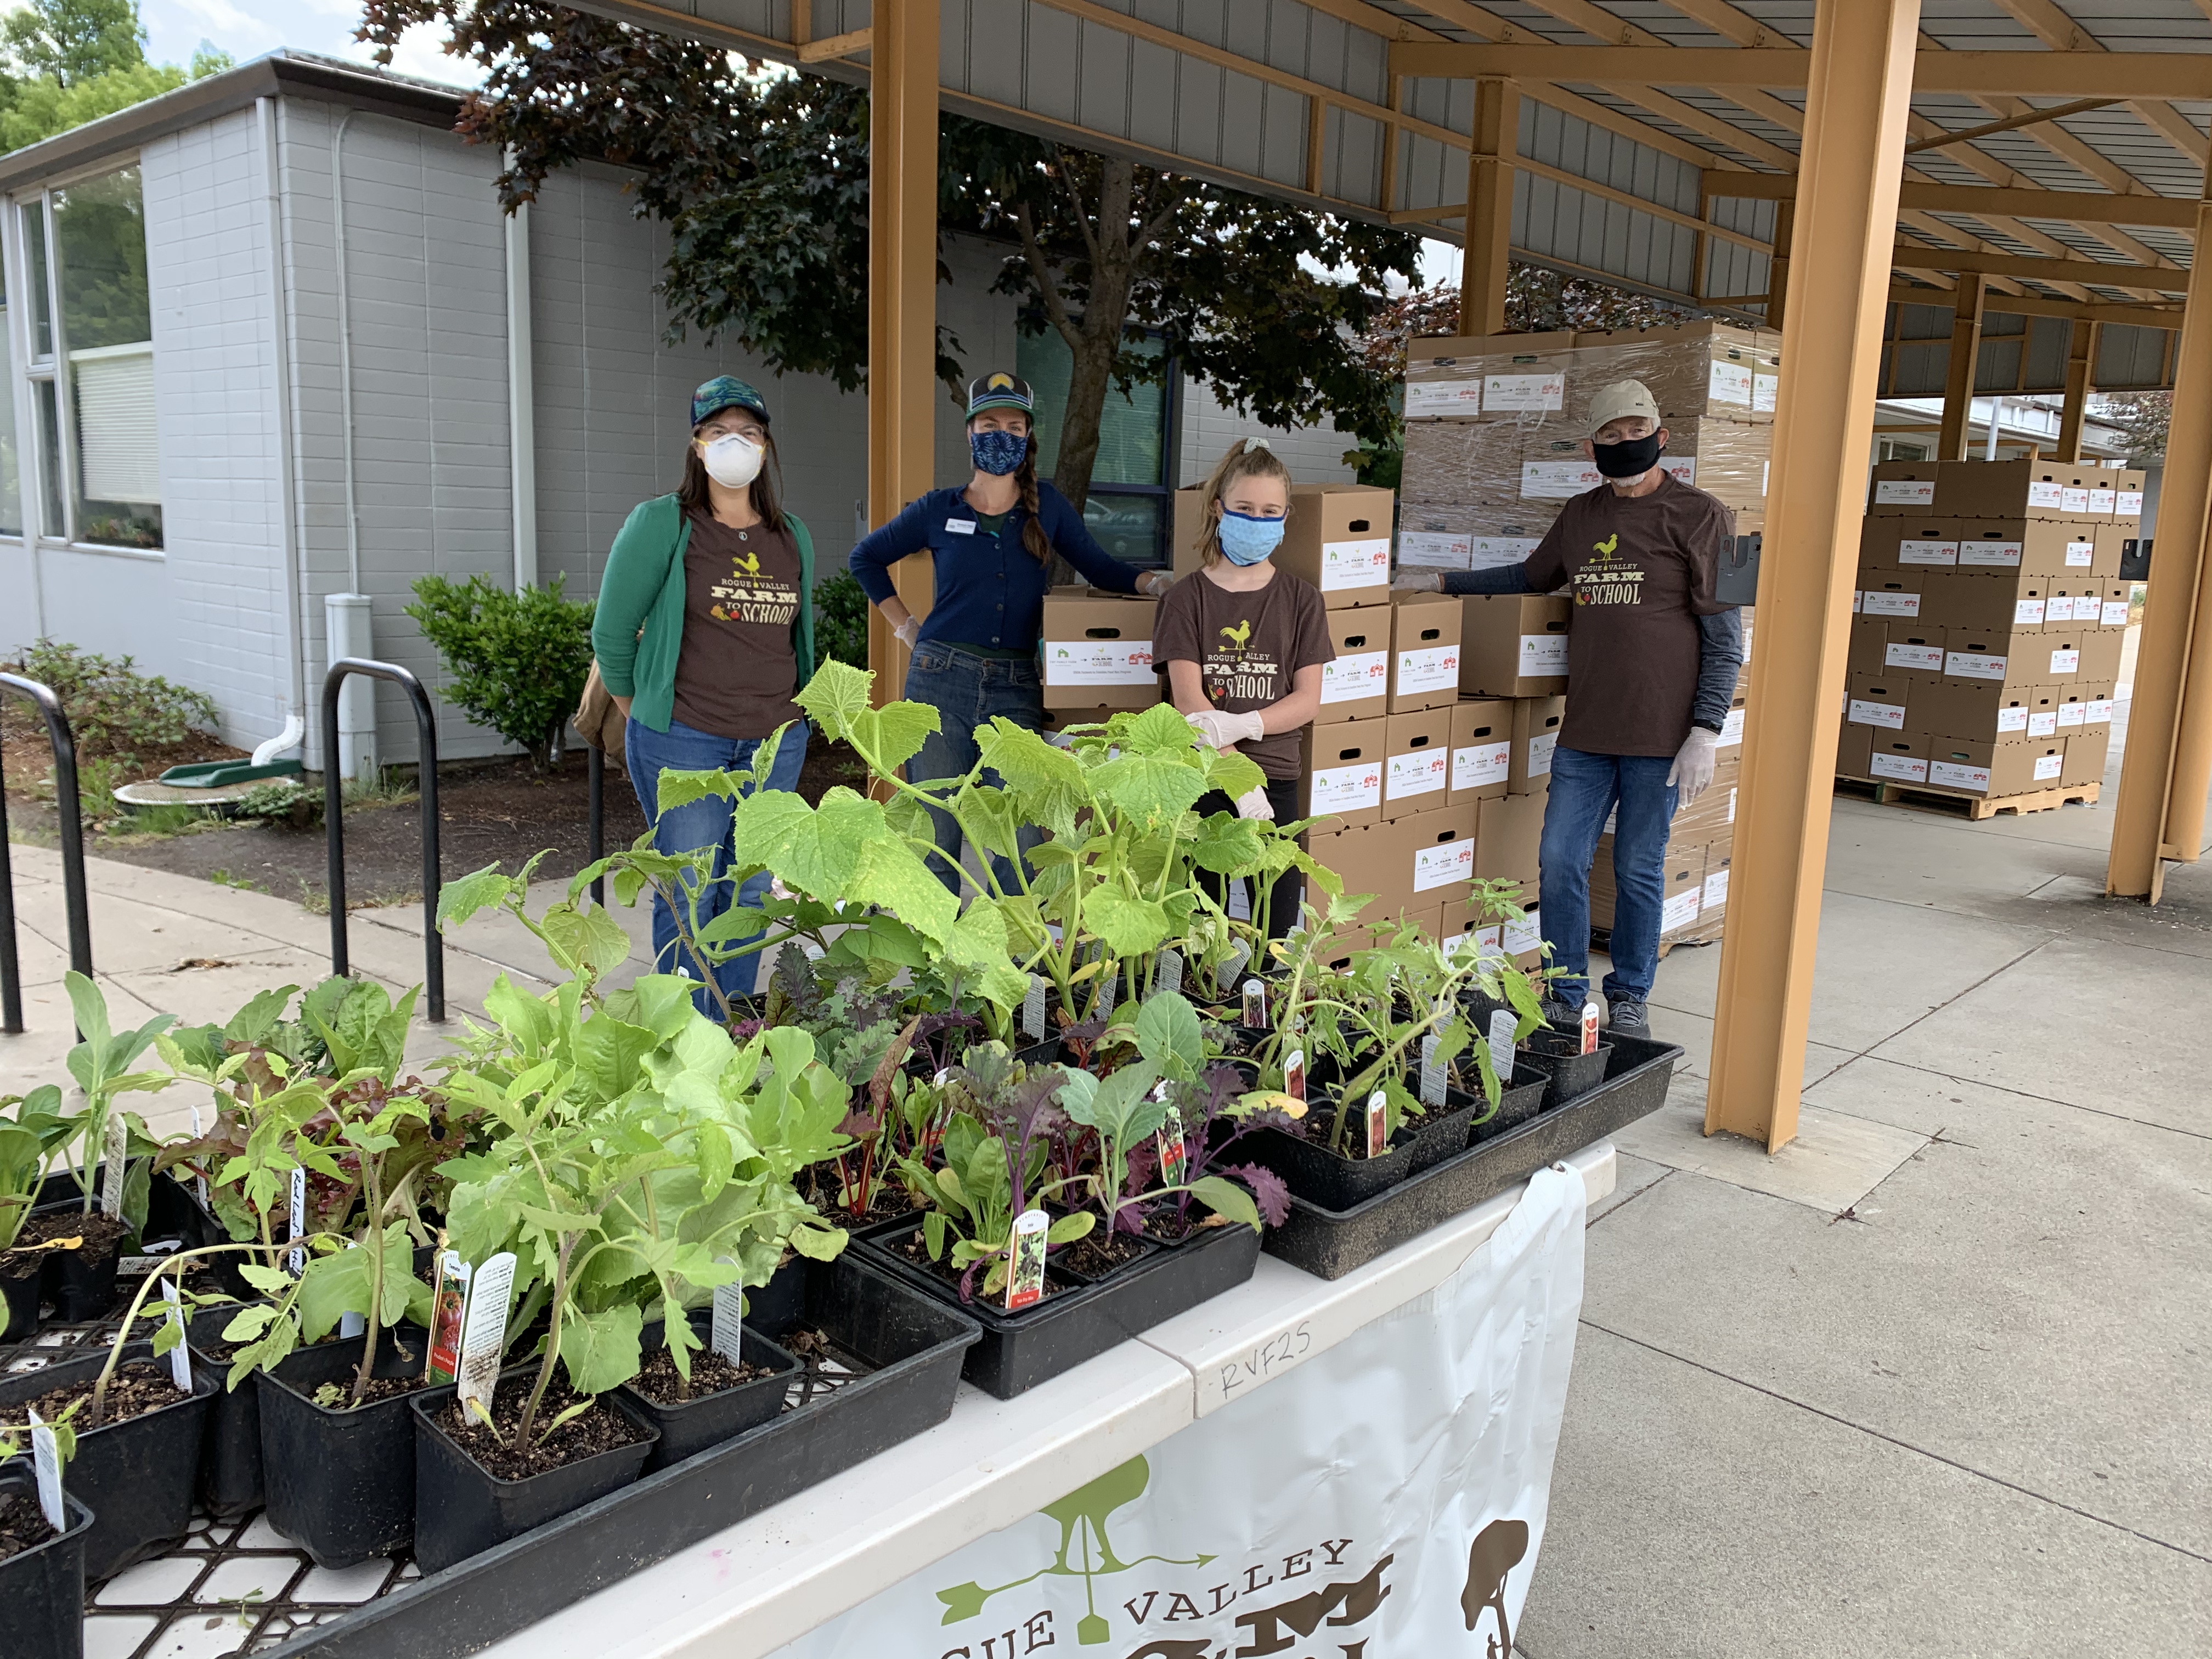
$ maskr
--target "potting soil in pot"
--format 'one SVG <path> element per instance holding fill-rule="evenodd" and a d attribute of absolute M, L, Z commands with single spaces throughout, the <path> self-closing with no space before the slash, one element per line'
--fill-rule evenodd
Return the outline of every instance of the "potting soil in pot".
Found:
<path fill-rule="evenodd" d="M 645 1438 L 627 1419 L 603 1402 L 547 1434 L 543 1426 L 582 1399 L 556 1374 L 540 1402 L 531 1436 L 535 1445 L 526 1452 L 515 1443 L 522 1413 L 534 1383 L 533 1375 L 503 1378 L 496 1389 L 491 1412 L 494 1433 L 473 1418 L 459 1425 L 452 1407 L 441 1412 L 441 1425 L 448 1437 L 465 1449 L 479 1466 L 499 1480 L 515 1480 L 538 1474 Z"/>
<path fill-rule="evenodd" d="M 682 1380 L 671 1352 L 664 1346 L 647 1356 L 637 1376 L 628 1386 L 660 1406 L 672 1407 L 773 1375 L 768 1368 L 746 1362 L 734 1363 L 708 1347 L 693 1351 L 689 1357 L 690 1375 L 688 1385 Z"/>
<path fill-rule="evenodd" d="M 1141 1258 L 1147 1251 L 1146 1240 L 1123 1231 L 1108 1235 L 1096 1229 L 1090 1234 L 1065 1246 L 1052 1256 L 1055 1266 L 1096 1279 Z"/>
<path fill-rule="evenodd" d="M 118 1366 L 106 1392 L 103 1418 L 99 1425 L 92 1424 L 88 1403 L 74 1424 L 80 1432 L 128 1420 L 177 1402 L 182 1396 L 173 1381 L 167 1364 L 138 1362 Z M 29 1402 L 45 1421 L 55 1422 L 70 1406 L 79 1400 L 89 1401 L 95 1385 L 92 1379 L 53 1390 Z"/>
<path fill-rule="evenodd" d="M 88 1213 L 76 1207 L 34 1216 L 24 1224 L 17 1242 L 19 1248 L 41 1243 L 55 1238 L 78 1237 L 82 1242 L 76 1249 L 89 1257 L 116 1250 L 129 1231 L 120 1219 L 96 1210 Z"/>
<path fill-rule="evenodd" d="M 910 1235 L 886 1242 L 889 1249 L 925 1273 L 931 1274 L 957 1291 L 968 1270 L 953 1265 L 950 1258 L 951 1244 L 948 1238 L 946 1259 L 940 1261 L 932 1260 L 920 1230 Z M 1039 1301 L 1030 1304 L 1033 1308 L 1062 1292 L 1068 1287 L 1048 1273 Z M 979 1263 L 968 1287 L 971 1300 L 983 1297 L 982 1287 L 988 1268 Z M 1055 1266 L 1060 1258 L 1054 1257 Z"/>
<path fill-rule="evenodd" d="M 0 1493 L 0 1561 L 45 1542 L 57 1535 L 54 1528 L 46 1522 L 35 1498 L 23 1493 Z"/>

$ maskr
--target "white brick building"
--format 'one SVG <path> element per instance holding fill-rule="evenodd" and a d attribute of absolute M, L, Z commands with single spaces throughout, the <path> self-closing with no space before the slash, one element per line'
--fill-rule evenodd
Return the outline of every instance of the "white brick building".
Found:
<path fill-rule="evenodd" d="M 305 713 L 307 763 L 319 767 L 315 706 L 326 662 L 325 596 L 355 592 L 370 598 L 375 653 L 438 684 L 437 659 L 401 611 L 420 574 L 566 580 L 570 598 L 592 597 L 612 535 L 636 501 L 672 488 L 679 472 L 690 389 L 723 371 L 758 383 L 770 401 L 790 505 L 811 527 L 823 572 L 834 570 L 865 526 L 866 401 L 816 377 L 776 378 L 734 348 L 666 343 L 653 289 L 665 254 L 662 228 L 633 218 L 620 171 L 591 165 L 555 175 L 520 220 L 501 215 L 492 186 L 498 157 L 452 133 L 457 92 L 331 60 L 277 53 L 1 159 L 0 182 L 15 207 L 0 223 L 8 392 L 0 411 L 0 649 L 44 636 L 118 653 L 216 698 L 228 740 L 252 747 Z M 1000 250 L 956 243 L 938 305 L 977 373 L 1063 348 L 1017 338 L 1012 302 L 988 292 Z M 1176 463 L 1153 489 L 1196 479 L 1243 424 L 1195 386 L 1158 396 L 1152 452 Z M 1342 478 L 1346 435 L 1314 430 L 1276 439 L 1302 478 Z M 378 686 L 379 746 L 387 761 L 414 757 L 414 723 L 397 690 Z M 450 757 L 494 752 L 500 741 L 441 703 L 440 750 Z M 957 408 L 940 404 L 939 477 L 957 483 L 969 470 Z M 1156 507 L 1132 489 L 1113 501 L 1140 544 Z"/>

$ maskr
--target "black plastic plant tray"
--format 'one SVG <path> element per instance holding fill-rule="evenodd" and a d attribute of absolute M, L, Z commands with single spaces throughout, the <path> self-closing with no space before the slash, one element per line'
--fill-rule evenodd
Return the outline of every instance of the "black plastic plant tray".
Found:
<path fill-rule="evenodd" d="M 1002 1400 L 1013 1397 L 1248 1279 L 1256 1267 L 1260 1241 L 1249 1226 L 1231 1225 L 1201 1230 L 1093 1283 L 1078 1285 L 1066 1279 L 1056 1295 L 1013 1315 L 977 1302 L 961 1304 L 955 1287 L 904 1260 L 892 1248 L 902 1235 L 881 1233 L 857 1243 L 868 1257 L 941 1304 L 959 1309 L 981 1326 L 981 1340 L 965 1355 L 965 1380 Z"/>
<path fill-rule="evenodd" d="M 921 1295 L 850 1250 L 832 1264 L 810 1263 L 805 1314 L 790 1327 L 766 1333 L 781 1342 L 795 1330 L 822 1329 L 838 1352 L 836 1370 L 811 1368 L 793 1388 L 805 1398 L 772 1421 L 438 1573 L 403 1583 L 380 1599 L 265 1651 L 274 1659 L 454 1659 L 550 1616 L 586 1596 L 939 1424 L 951 1413 L 963 1353 L 979 1337 L 975 1322 Z"/>
<path fill-rule="evenodd" d="M 1292 1196 L 1287 1223 L 1267 1233 L 1264 1248 L 1270 1254 L 1324 1279 L 1336 1279 L 1663 1105 L 1674 1064 L 1683 1052 L 1678 1045 L 1614 1036 L 1606 1081 L 1577 1099 L 1540 1114 L 1356 1206 L 1334 1212 Z"/>
<path fill-rule="evenodd" d="M 1480 1125 L 1473 1121 L 1481 1109 L 1480 1098 L 1448 1089 L 1445 1108 L 1406 1121 L 1383 1157 L 1356 1159 L 1339 1155 L 1321 1140 L 1305 1139 L 1273 1127 L 1259 1128 L 1246 1140 L 1249 1158 L 1281 1176 L 1295 1196 L 1331 1210 L 1348 1209 L 1369 1200 L 1466 1150 L 1472 1139 L 1486 1136 L 1490 1123 L 1534 1115 L 1540 1108 L 1548 1077 L 1518 1065 L 1509 1086 L 1502 1091 L 1497 1112 Z M 1318 1090 L 1309 1122 L 1315 1122 L 1339 1103 L 1332 1090 Z M 1357 1117 L 1348 1133 L 1360 1132 Z"/>

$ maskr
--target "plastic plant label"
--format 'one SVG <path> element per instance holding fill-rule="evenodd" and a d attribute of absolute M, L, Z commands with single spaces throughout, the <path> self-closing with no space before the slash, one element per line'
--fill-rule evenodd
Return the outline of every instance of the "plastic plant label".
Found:
<path fill-rule="evenodd" d="M 1985 794 L 1989 789 L 1990 779 L 1989 769 L 1946 762 L 1930 761 L 1929 781 L 1936 786 Z"/>
<path fill-rule="evenodd" d="M 2008 658 L 2002 655 L 1948 651 L 1945 659 L 1945 672 L 1953 677 L 2002 681 L 2008 673 Z"/>
<path fill-rule="evenodd" d="M 295 1166 L 290 1176 L 289 1221 L 293 1239 L 303 1239 L 307 1231 L 307 1171 L 303 1166 Z M 288 1270 L 295 1278 L 304 1272 L 306 1255 L 304 1245 L 295 1244 L 288 1255 Z"/>
<path fill-rule="evenodd" d="M 1451 751 L 1450 788 L 1455 792 L 1480 787 L 1506 781 L 1510 775 L 1510 742 L 1474 744 Z"/>
<path fill-rule="evenodd" d="M 1234 941 L 1229 957 L 1217 971 L 1217 990 L 1224 991 L 1238 981 L 1251 957 L 1250 946 L 1241 939 Z"/>
<path fill-rule="evenodd" d="M 1181 952 L 1173 947 L 1164 947 L 1156 956 L 1154 971 L 1154 993 L 1164 992 L 1180 993 L 1183 981 L 1184 963 Z"/>
<path fill-rule="evenodd" d="M 1925 645 L 1892 641 L 1886 647 L 1885 665 L 1891 668 L 1941 672 L 1944 659 L 1944 648 L 1941 644 Z"/>
<path fill-rule="evenodd" d="M 823 947 L 813 940 L 803 939 L 798 941 L 801 952 L 810 963 L 821 961 L 825 954 Z"/>
<path fill-rule="evenodd" d="M 2130 605 L 2127 600 L 2108 600 L 2102 602 L 2098 620 L 2103 627 L 2124 627 L 2128 623 Z"/>
<path fill-rule="evenodd" d="M 1999 709 L 1996 720 L 1996 729 L 1999 734 L 2016 732 L 2026 732 L 2030 731 L 2033 716 L 2028 709 L 2020 704 Z"/>
<path fill-rule="evenodd" d="M 1395 691 L 1401 695 L 1427 692 L 1457 687 L 1459 647 L 1455 645 L 1425 648 L 1398 653 Z"/>
<path fill-rule="evenodd" d="M 1467 534 L 1444 532 L 1402 531 L 1399 538 L 1399 562 L 1401 567 L 1462 570 L 1468 568 L 1474 538 Z"/>
<path fill-rule="evenodd" d="M 1501 1086 L 1509 1086 L 1514 1071 L 1515 1036 L 1517 1018 L 1510 1010 L 1503 1008 L 1493 1011 L 1490 1018 L 1486 1038 L 1493 1069 Z"/>
<path fill-rule="evenodd" d="M 504 1250 L 475 1268 L 467 1303 L 457 1382 L 459 1403 L 465 1419 L 471 1401 L 489 1413 L 505 1340 L 509 1295 L 515 1269 L 515 1257 Z"/>
<path fill-rule="evenodd" d="M 441 1250 L 437 1260 L 429 1347 L 425 1367 L 425 1379 L 434 1383 L 455 1382 L 459 1376 L 466 1303 L 471 1274 L 470 1266 L 452 1250 Z"/>
<path fill-rule="evenodd" d="M 189 1346 L 185 1339 L 180 1298 L 176 1283 L 173 1278 L 164 1276 L 161 1282 L 161 1290 L 168 1310 L 168 1322 L 178 1330 L 178 1340 L 167 1354 L 173 1382 L 180 1392 L 189 1395 L 192 1391 L 193 1381 Z"/>
<path fill-rule="evenodd" d="M 1364 699 L 1387 691 L 1390 654 L 1387 650 L 1340 655 L 1322 665 L 1322 704 Z"/>
<path fill-rule="evenodd" d="M 1601 1007 L 1596 997 L 1586 997 L 1581 1011 L 1579 1052 L 1583 1054 L 1594 1054 L 1598 1045 Z"/>
<path fill-rule="evenodd" d="M 1863 614 L 1910 619 L 1918 618 L 1921 611 L 1922 595 L 1916 593 L 1904 593 L 1882 591 L 1868 591 L 1863 595 L 1862 608 Z"/>
<path fill-rule="evenodd" d="M 1103 1019 L 1109 1018 L 1115 1005 L 1119 985 L 1118 965 L 1109 963 L 1103 966 L 1094 1004 L 1094 1017 Z"/>
<path fill-rule="evenodd" d="M 1389 1147 L 1387 1099 L 1383 1091 L 1376 1090 L 1369 1097 L 1364 1110 L 1365 1147 L 1368 1158 L 1377 1158 L 1386 1155 Z"/>
<path fill-rule="evenodd" d="M 364 1315 L 349 1310 L 341 1313 L 338 1328 L 340 1339 L 349 1339 L 364 1334 L 367 1328 Z M 348 1249 L 359 1249 L 357 1242 L 349 1242 Z"/>
<path fill-rule="evenodd" d="M 66 1530 L 67 1523 L 64 1502 L 60 1461 L 54 1430 L 45 1423 L 34 1408 L 27 1407 L 40 1504 L 44 1518 L 58 1532 Z"/>
<path fill-rule="evenodd" d="M 1445 1098 L 1445 1066 L 1437 1057 L 1442 1037 L 1437 1034 L 1431 1032 L 1422 1039 L 1419 1091 L 1423 1105 L 1430 1107 L 1442 1107 Z"/>
<path fill-rule="evenodd" d="M 2026 734 L 2032 738 L 2055 736 L 2059 722 L 2059 714 L 2057 710 L 2029 712 L 2025 725 Z"/>
<path fill-rule="evenodd" d="M 126 1172 L 128 1130 L 121 1114 L 112 1109 L 105 1127 L 102 1175 L 100 1206 L 102 1213 L 111 1217 L 119 1217 Z"/>
<path fill-rule="evenodd" d="M 1378 806 L 1382 800 L 1382 769 L 1370 762 L 1353 765 L 1315 770 L 1310 781 L 1310 811 L 1316 817 L 1351 812 Z"/>
<path fill-rule="evenodd" d="M 1390 579 L 1390 538 L 1385 537 L 1324 543 L 1322 548 L 1320 589 L 1324 592 L 1369 586 L 1387 586 Z"/>
<path fill-rule="evenodd" d="M 2060 648 L 2051 652 L 2049 672 L 2054 675 L 2072 675 L 2079 672 L 2079 649 Z"/>
<path fill-rule="evenodd" d="M 1564 410 L 1565 377 L 1563 369 L 1544 373 L 1485 375 L 1482 386 L 1482 407 L 1486 412 L 1557 412 Z"/>
<path fill-rule="evenodd" d="M 1901 540 L 1899 545 L 1898 559 L 1900 566 L 1956 566 L 1960 561 L 1960 544 L 1953 540 L 1917 538 Z"/>
<path fill-rule="evenodd" d="M 1869 773 L 1876 778 L 1917 783 L 1926 782 L 1928 763 L 1925 759 L 1909 756 L 1875 754 L 1869 758 Z"/>
<path fill-rule="evenodd" d="M 1285 1085 L 1284 1092 L 1293 1099 L 1304 1103 L 1306 1099 L 1306 1065 L 1304 1049 L 1292 1049 L 1285 1058 L 1284 1064 Z"/>
<path fill-rule="evenodd" d="M 1241 988 L 1242 1006 L 1242 1023 L 1249 1027 L 1260 1028 L 1267 1025 L 1267 995 L 1265 984 L 1257 978 L 1247 978 Z"/>
<path fill-rule="evenodd" d="M 2069 541 L 2065 545 L 2064 563 L 2068 568 L 2087 569 L 2094 562 L 2094 544 L 2088 541 Z"/>
<path fill-rule="evenodd" d="M 1877 505 L 1930 506 L 1934 497 L 1934 480 L 1884 479 L 1875 483 L 1875 499 Z"/>
<path fill-rule="evenodd" d="M 1478 535 L 1471 538 L 1468 568 L 1478 570 L 1523 562 L 1534 551 L 1540 538 L 1533 537 Z"/>
<path fill-rule="evenodd" d="M 1530 737 L 1527 770 L 1530 778 L 1548 775 L 1552 769 L 1553 759 L 1558 741 L 1558 733 L 1544 732 Z"/>
<path fill-rule="evenodd" d="M 2045 620 L 2047 606 L 2045 601 L 2029 599 L 2016 599 L 2013 621 L 2014 627 L 2029 627 L 2041 625 Z"/>
<path fill-rule="evenodd" d="M 1518 669 L 1522 677 L 1565 677 L 1568 672 L 1568 642 L 1566 634 L 1542 634 L 1520 635 Z"/>
<path fill-rule="evenodd" d="M 1009 1247 L 1009 1267 L 1004 1306 L 1008 1312 L 1032 1305 L 1042 1298 L 1049 1218 L 1043 1210 L 1032 1207 L 1013 1219 Z"/>
<path fill-rule="evenodd" d="M 204 1209 L 210 1207 L 209 1186 L 204 1175 L 195 1175 L 194 1184 L 198 1200 Z M 190 1121 L 192 1137 L 197 1141 L 203 1136 L 203 1121 L 200 1109 L 195 1106 L 190 1109 Z"/>
<path fill-rule="evenodd" d="M 2019 568 L 2022 556 L 2022 544 L 2017 540 L 1960 539 L 1958 544 L 1957 564 L 1961 567 Z"/>
<path fill-rule="evenodd" d="M 1156 678 L 1150 639 L 1141 640 L 1065 640 L 1047 641 L 1043 647 L 1046 684 L 1071 686 L 1115 686 L 1152 684 Z"/>
<path fill-rule="evenodd" d="M 1046 1034 L 1046 999 L 1048 981 L 1042 976 L 1033 975 L 1023 1006 L 1022 1023 L 1024 1030 L 1032 1040 L 1041 1041 Z"/>
<path fill-rule="evenodd" d="M 709 1344 L 713 1351 L 735 1364 L 742 1364 L 742 1322 L 745 1299 L 742 1283 L 734 1282 L 715 1287 L 713 1297 Z M 717 1261 L 730 1265 L 732 1258 L 721 1256 Z"/>
<path fill-rule="evenodd" d="M 1449 777 L 1449 753 L 1443 749 L 1431 750 L 1417 750 L 1388 757 L 1386 798 L 1395 800 L 1446 789 Z"/>
<path fill-rule="evenodd" d="M 1170 1105 L 1157 1138 L 1161 1184 L 1171 1187 L 1182 1185 L 1185 1181 L 1188 1159 L 1184 1123 L 1178 1109 Z"/>
<path fill-rule="evenodd" d="M 1717 360 L 1710 364 L 1708 394 L 1711 400 L 1717 403 L 1745 406 L 1752 405 L 1754 394 L 1754 376 L 1751 365 Z"/>

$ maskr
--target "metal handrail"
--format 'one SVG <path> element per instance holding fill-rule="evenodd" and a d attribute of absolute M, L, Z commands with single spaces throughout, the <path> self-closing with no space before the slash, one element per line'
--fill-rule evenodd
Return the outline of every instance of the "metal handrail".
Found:
<path fill-rule="evenodd" d="M 93 972 L 76 744 L 63 707 L 51 687 L 24 677 L 0 672 L 0 690 L 14 690 L 29 698 L 39 708 L 46 722 L 53 757 L 70 967 L 89 978 Z M 0 779 L 0 1028 L 13 1035 L 25 1030 L 5 805 L 4 779 Z"/>
<path fill-rule="evenodd" d="M 345 897 L 342 796 L 343 780 L 339 763 L 338 693 L 344 680 L 355 675 L 386 680 L 398 685 L 409 696 L 416 719 L 420 744 L 418 791 L 421 805 L 423 876 L 424 985 L 429 1021 L 445 1020 L 442 941 L 437 924 L 441 879 L 437 797 L 437 747 L 434 710 L 425 690 L 411 672 L 396 664 L 346 657 L 331 664 L 324 683 L 321 703 L 321 730 L 325 805 L 326 882 L 331 903 L 331 972 L 341 976 L 349 973 L 348 926 Z"/>
<path fill-rule="evenodd" d="M 605 752 L 595 745 L 587 745 L 588 808 L 587 812 L 587 862 L 596 863 L 604 857 L 604 831 Z M 605 906 L 605 879 L 603 875 L 593 878 L 588 888 L 594 904 L 602 908 Z"/>

